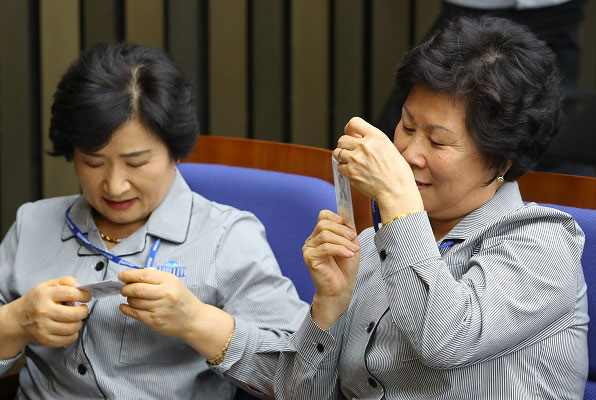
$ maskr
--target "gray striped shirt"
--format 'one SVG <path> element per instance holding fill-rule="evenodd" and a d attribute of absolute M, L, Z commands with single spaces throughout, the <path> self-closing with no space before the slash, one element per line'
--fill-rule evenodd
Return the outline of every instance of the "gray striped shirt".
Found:
<path fill-rule="evenodd" d="M 493 199 L 468 215 L 442 240 L 455 240 L 457 244 L 438 250 L 426 213 L 420 213 L 398 220 L 381 229 L 375 236 L 371 228 L 361 234 L 361 263 L 351 306 L 329 330 L 323 332 L 308 316 L 291 339 L 293 351 L 283 353 L 276 378 L 276 389 L 279 399 L 516 399 L 582 399 L 588 369 L 587 344 L 586 338 L 588 322 L 586 288 L 580 261 L 585 237 L 571 216 L 557 210 L 532 204 L 524 205 L 516 183 L 508 183 L 499 189 Z"/>
<path fill-rule="evenodd" d="M 267 243 L 263 226 L 252 214 L 211 202 L 191 191 L 178 172 L 168 194 L 143 227 L 114 247 L 111 252 L 137 265 L 143 266 L 155 237 L 163 238 L 153 266 L 174 265 L 186 268 L 182 281 L 203 302 L 222 308 L 236 318 L 236 328 L 225 359 L 218 367 L 209 366 L 203 357 L 179 339 L 158 334 L 140 322 L 125 316 L 117 308 L 126 298 L 118 296 L 90 301 L 90 312 L 78 341 L 64 348 L 50 348 L 31 344 L 26 347 L 27 365 L 21 372 L 19 398 L 72 399 L 232 399 L 236 389 L 232 382 L 272 396 L 272 380 L 279 352 L 286 345 L 289 334 L 297 329 L 309 307 L 299 299 L 292 283 L 282 276 L 273 254 Z M 65 223 L 64 212 L 72 203 L 71 218 L 95 246 L 105 248 L 93 221 L 89 204 L 80 196 L 70 196 L 25 204 L 19 209 L 16 221 L 0 246 L 0 305 L 13 301 L 41 282 L 70 274 L 82 284 L 116 278 L 118 273 L 126 268 L 111 262 L 77 240 Z M 0 360 L 0 374 L 14 364 L 15 359 Z"/>

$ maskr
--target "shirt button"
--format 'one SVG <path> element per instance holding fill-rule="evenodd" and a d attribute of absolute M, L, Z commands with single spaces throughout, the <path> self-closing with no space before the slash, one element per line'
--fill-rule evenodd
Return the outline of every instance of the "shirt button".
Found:
<path fill-rule="evenodd" d="M 324 351 L 324 346 L 320 343 L 318 343 L 316 347 L 317 351 L 321 353 Z"/>
<path fill-rule="evenodd" d="M 96 271 L 100 271 L 104 268 L 105 264 L 103 261 L 99 261 L 95 266 L 95 269 Z"/>
<path fill-rule="evenodd" d="M 82 375 L 85 375 L 87 371 L 87 369 L 85 365 L 81 364 L 79 364 L 77 368 L 78 373 Z"/>
<path fill-rule="evenodd" d="M 373 330 L 374 326 L 374 322 L 370 322 L 366 328 L 366 332 L 369 333 Z"/>
<path fill-rule="evenodd" d="M 368 381 L 368 383 L 373 389 L 377 387 L 377 383 L 373 378 L 369 378 Z"/>
<path fill-rule="evenodd" d="M 381 260 L 385 260 L 387 256 L 387 252 L 385 250 L 381 250 L 379 254 Z"/>

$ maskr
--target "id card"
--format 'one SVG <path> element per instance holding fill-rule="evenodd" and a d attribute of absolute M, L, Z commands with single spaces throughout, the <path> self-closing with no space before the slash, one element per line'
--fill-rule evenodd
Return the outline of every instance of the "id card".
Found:
<path fill-rule="evenodd" d="M 347 225 L 348 225 L 355 229 L 355 227 L 350 182 L 348 178 L 339 173 L 337 167 L 339 163 L 336 159 L 332 157 L 332 166 L 334 181 L 338 214 L 343 218 Z"/>
<path fill-rule="evenodd" d="M 102 298 L 121 294 L 120 291 L 124 284 L 125 283 L 115 280 L 105 280 L 107 281 L 102 281 L 91 284 L 79 286 L 78 289 L 83 290 L 89 293 L 93 298 L 98 299 Z"/>

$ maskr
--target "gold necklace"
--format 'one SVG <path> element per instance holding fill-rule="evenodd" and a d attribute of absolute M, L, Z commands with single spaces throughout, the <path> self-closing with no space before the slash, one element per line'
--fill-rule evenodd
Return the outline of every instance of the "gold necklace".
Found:
<path fill-rule="evenodd" d="M 114 238 L 106 235 L 101 232 L 99 232 L 101 237 L 104 241 L 107 241 L 113 243 L 120 243 L 122 239 L 123 238 Z"/>

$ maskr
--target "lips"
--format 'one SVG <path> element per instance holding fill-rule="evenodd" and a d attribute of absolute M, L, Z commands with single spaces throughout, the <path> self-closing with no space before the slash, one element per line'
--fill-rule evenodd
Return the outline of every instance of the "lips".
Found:
<path fill-rule="evenodd" d="M 419 190 L 422 190 L 427 188 L 431 186 L 431 184 L 421 182 L 417 180 L 416 179 L 416 183 Z"/>
<path fill-rule="evenodd" d="M 109 207 L 115 210 L 126 210 L 133 206 L 136 201 L 136 199 L 125 200 L 123 201 L 113 201 L 105 198 L 103 199 Z"/>

